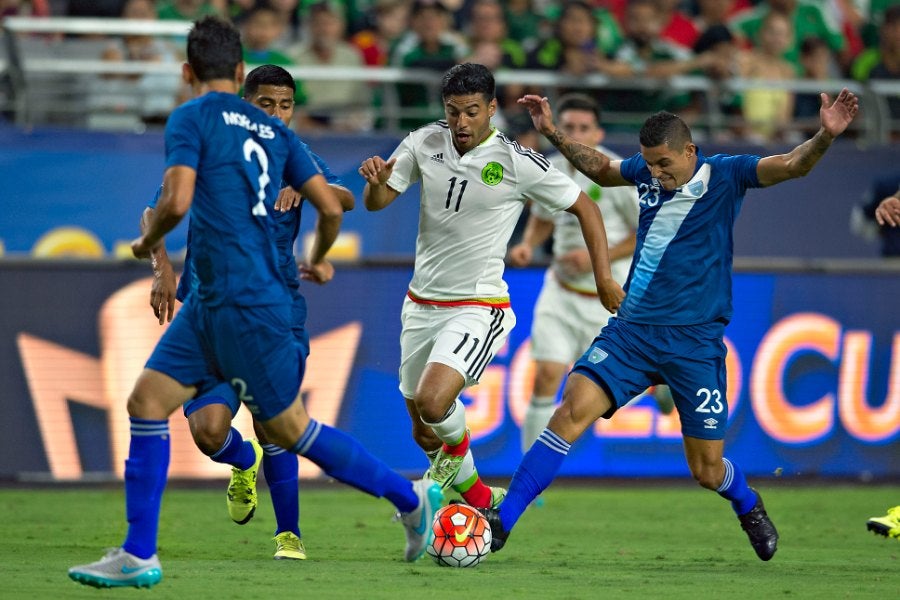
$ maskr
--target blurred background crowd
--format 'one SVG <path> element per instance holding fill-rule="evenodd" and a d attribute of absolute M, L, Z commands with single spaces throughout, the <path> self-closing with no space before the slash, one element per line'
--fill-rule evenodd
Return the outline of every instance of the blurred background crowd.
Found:
<path fill-rule="evenodd" d="M 343 68 L 394 67 L 442 72 L 457 62 L 471 61 L 487 65 L 499 75 L 502 126 L 524 135 L 530 127 L 515 102 L 522 93 L 556 94 L 584 88 L 578 81 L 590 75 L 606 76 L 608 84 L 590 90 L 609 114 L 635 116 L 607 122 L 607 129 L 633 130 L 649 112 L 666 109 L 688 118 L 709 113 L 711 101 L 727 125 L 717 135 L 761 143 L 792 142 L 818 123 L 819 90 L 837 93 L 829 80 L 896 81 L 900 78 L 900 0 L 508 0 L 0 0 L 0 15 L 95 17 L 150 20 L 193 20 L 210 13 L 224 16 L 240 26 L 248 64 L 272 63 L 291 68 L 320 67 L 335 69 L 333 78 L 298 78 L 296 128 L 354 132 L 388 128 L 380 109 L 391 101 L 401 106 L 403 116 L 392 123 L 397 130 L 408 130 L 443 115 L 436 86 L 405 79 L 388 86 L 341 74 Z M 140 76 L 105 76 L 91 88 L 100 108 L 115 113 L 118 85 L 141 89 L 140 121 L 160 125 L 169 111 L 186 97 L 176 75 L 153 73 Z M 153 61 L 177 63 L 183 59 L 183 40 L 175 36 L 93 36 L 80 36 L 91 42 L 83 57 L 114 61 Z M 665 83 L 677 76 L 700 76 L 717 89 L 715 95 Z M 551 88 L 524 77 L 522 82 L 507 75 L 520 69 L 559 75 Z M 900 94 L 887 94 L 886 105 L 891 122 L 900 119 Z M 45 35 L 21 51 L 26 57 L 48 43 Z M 720 85 L 740 79 L 742 86 Z"/>

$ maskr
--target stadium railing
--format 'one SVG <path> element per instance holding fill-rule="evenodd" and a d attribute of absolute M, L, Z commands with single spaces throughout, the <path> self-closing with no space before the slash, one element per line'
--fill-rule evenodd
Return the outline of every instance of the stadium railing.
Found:
<path fill-rule="evenodd" d="M 145 35 L 181 41 L 190 28 L 190 22 L 54 17 L 50 18 L 8 17 L 2 23 L 3 49 L 0 53 L 0 109 L 21 126 L 61 124 L 103 128 L 142 130 L 145 126 L 141 105 L 149 91 L 146 86 L 129 85 L 124 77 L 156 77 L 155 83 L 169 78 L 160 93 L 169 93 L 166 86 L 178 86 L 180 71 L 179 62 L 109 61 L 100 59 L 101 47 L 111 42 L 105 36 Z M 702 110 L 692 124 L 696 132 L 716 138 L 742 123 L 741 117 L 723 113 L 720 98 L 749 89 L 785 90 L 802 94 L 834 93 L 844 86 L 859 94 L 864 109 L 852 128 L 860 143 L 868 145 L 883 144 L 900 137 L 900 120 L 891 118 L 888 99 L 900 96 L 900 81 L 877 81 L 862 83 L 852 80 L 802 80 L 780 81 L 736 79 L 715 81 L 702 76 L 677 76 L 663 80 L 643 78 L 621 79 L 601 75 L 573 76 L 548 71 L 508 70 L 496 73 L 497 85 L 516 83 L 541 87 L 551 98 L 565 89 L 667 92 L 693 94 L 701 99 Z M 401 131 L 403 119 L 434 118 L 442 114 L 438 91 L 442 74 L 428 70 L 385 67 L 287 67 L 294 77 L 304 81 L 354 81 L 368 83 L 381 98 L 373 126 L 384 131 Z M 395 84 L 421 84 L 430 89 L 431 107 L 401 106 Z M 637 128 L 647 115 L 643 113 L 606 110 L 603 117 L 608 125 Z M 794 124 L 800 130 L 809 128 L 803 123 Z"/>

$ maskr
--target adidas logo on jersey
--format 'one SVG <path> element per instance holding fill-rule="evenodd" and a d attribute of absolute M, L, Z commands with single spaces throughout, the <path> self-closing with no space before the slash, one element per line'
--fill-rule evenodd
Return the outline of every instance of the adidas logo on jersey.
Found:
<path fill-rule="evenodd" d="M 444 160 L 443 159 L 443 154 L 444 153 L 440 152 L 435 154 L 430 157 L 430 160 L 439 164 L 443 164 Z"/>

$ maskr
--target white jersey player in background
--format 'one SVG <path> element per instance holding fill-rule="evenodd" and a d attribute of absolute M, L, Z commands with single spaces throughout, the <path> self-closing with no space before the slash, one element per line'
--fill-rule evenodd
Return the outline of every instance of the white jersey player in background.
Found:
<path fill-rule="evenodd" d="M 511 266 L 522 267 L 531 263 L 535 249 L 553 235 L 553 261 L 546 273 L 542 289 L 535 306 L 531 335 L 531 355 L 535 362 L 533 393 L 522 425 L 521 440 L 523 453 L 528 450 L 549 422 L 563 377 L 611 316 L 597 300 L 589 256 L 577 220 L 567 212 L 551 214 L 538 204 L 534 203 L 520 243 L 510 249 L 508 259 Z M 635 246 L 640 206 L 636 189 L 629 187 L 603 188 L 575 169 L 561 153 L 549 157 L 551 163 L 574 180 L 585 193 L 600 206 L 603 214 L 613 278 L 622 285 L 627 279 Z M 606 133 L 601 125 L 601 109 L 593 99 L 583 94 L 567 94 L 560 98 L 557 112 L 560 129 L 579 143 L 592 147 L 615 159 L 621 158 L 601 145 Z M 667 386 L 657 386 L 654 392 L 660 410 L 668 415 L 675 406 Z"/>
<path fill-rule="evenodd" d="M 453 486 L 469 504 L 478 507 L 497 506 L 506 490 L 488 488 L 479 478 L 471 452 L 464 407 L 458 396 L 466 386 L 476 385 L 485 368 L 506 339 L 515 322 L 503 273 L 507 244 L 527 198 L 551 214 L 564 210 L 574 215 L 586 242 L 599 301 L 614 312 L 625 294 L 610 272 L 606 235 L 599 208 L 581 189 L 540 154 L 522 147 L 491 126 L 490 120 L 496 109 L 494 77 L 485 66 L 469 63 L 453 66 L 443 77 L 442 91 L 446 120 L 429 124 L 409 134 L 387 161 L 377 156 L 365 159 L 358 172 L 368 181 L 362 196 L 368 210 L 382 210 L 414 183 L 421 182 L 420 213 L 414 273 L 402 311 L 400 387 L 412 420 L 413 438 L 432 460 L 428 476 L 445 488 Z"/>

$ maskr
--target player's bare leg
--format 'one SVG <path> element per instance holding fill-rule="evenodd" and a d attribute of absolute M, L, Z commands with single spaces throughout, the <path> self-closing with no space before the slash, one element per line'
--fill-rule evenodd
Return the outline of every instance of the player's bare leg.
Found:
<path fill-rule="evenodd" d="M 761 560 L 768 561 L 773 557 L 777 549 L 778 533 L 767 513 L 760 494 L 748 485 L 740 468 L 728 459 L 723 457 L 724 440 L 707 440 L 684 436 L 684 445 L 687 461 L 693 477 L 704 488 L 716 491 L 723 497 L 730 500 L 743 529 L 747 534 L 753 549 Z"/>

